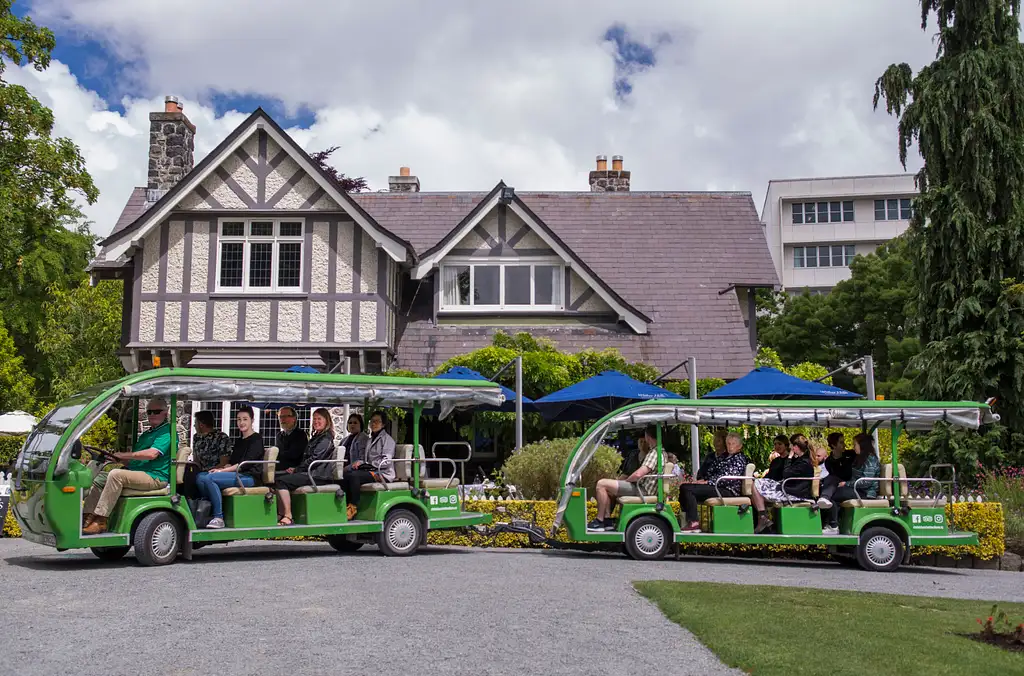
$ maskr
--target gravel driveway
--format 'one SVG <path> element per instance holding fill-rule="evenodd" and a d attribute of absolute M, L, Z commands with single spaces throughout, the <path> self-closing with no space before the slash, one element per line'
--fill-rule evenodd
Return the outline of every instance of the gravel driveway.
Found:
<path fill-rule="evenodd" d="M 160 568 L 141 568 L 129 557 L 117 564 L 102 563 L 87 552 L 59 552 L 18 540 L 0 540 L 0 654 L 0 674 L 202 674 L 307 673 L 524 675 L 529 674 L 733 674 L 692 637 L 634 592 L 630 582 L 642 579 L 698 580 L 880 591 L 947 597 L 1024 601 L 1020 574 L 985 571 L 914 569 L 887 575 L 840 568 L 833 564 L 746 562 L 694 558 L 652 564 L 635 562 L 621 556 L 530 551 L 430 548 L 411 559 L 385 559 L 373 549 L 341 556 L 325 545 L 302 543 L 240 543 L 208 547 L 196 552 L 195 560 Z"/>

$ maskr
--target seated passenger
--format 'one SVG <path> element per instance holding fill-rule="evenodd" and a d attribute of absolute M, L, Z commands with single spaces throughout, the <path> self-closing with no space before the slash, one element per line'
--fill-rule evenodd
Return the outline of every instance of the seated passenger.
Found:
<path fill-rule="evenodd" d="M 365 432 L 363 417 L 357 413 L 353 413 L 348 417 L 347 426 L 348 435 L 340 443 L 345 449 L 345 472 L 354 465 L 358 465 L 365 462 L 366 449 L 369 442 L 369 435 Z"/>
<path fill-rule="evenodd" d="M 769 472 L 771 471 L 771 466 L 774 465 L 776 460 L 789 457 L 791 450 L 791 441 L 785 434 L 780 434 L 775 437 L 773 444 L 773 450 L 768 459 L 770 463 Z"/>
<path fill-rule="evenodd" d="M 645 435 L 637 442 L 644 459 L 640 467 L 628 476 L 621 476 L 617 479 L 606 478 L 598 480 L 596 487 L 597 513 L 596 518 L 587 524 L 587 528 L 593 530 L 615 530 L 615 520 L 610 518 L 613 498 L 625 496 L 641 496 L 640 492 L 636 482 L 643 476 L 657 471 L 657 452 L 656 443 L 657 429 L 655 425 L 648 425 L 645 430 Z"/>
<path fill-rule="evenodd" d="M 235 441 L 228 463 L 199 474 L 197 484 L 201 496 L 211 502 L 211 519 L 205 528 L 217 529 L 225 527 L 222 496 L 222 489 L 239 486 L 252 487 L 263 471 L 263 466 L 259 464 L 249 464 L 238 471 L 238 465 L 244 461 L 263 461 L 265 451 L 262 436 L 253 430 L 253 409 L 247 405 L 242 405 L 236 415 L 236 423 L 241 436 Z"/>
<path fill-rule="evenodd" d="M 167 487 L 169 480 L 171 436 L 171 427 L 167 420 L 167 403 L 161 398 L 155 398 L 148 401 L 146 413 L 150 429 L 139 436 L 131 452 L 115 453 L 115 457 L 125 462 L 124 468 L 98 473 L 85 499 L 83 529 L 83 535 L 96 535 L 106 531 L 107 520 L 124 488 L 139 490 L 155 490 Z"/>
<path fill-rule="evenodd" d="M 703 459 L 695 477 L 696 480 L 706 480 L 707 468 L 711 466 L 717 457 L 723 457 L 727 454 L 726 443 L 726 439 L 728 431 L 724 429 L 720 429 L 715 432 L 713 438 L 713 451 Z"/>
<path fill-rule="evenodd" d="M 345 492 L 348 497 L 347 514 L 350 521 L 356 515 L 360 493 L 360 487 L 364 484 L 378 482 L 386 483 L 394 481 L 395 473 L 393 461 L 396 443 L 386 430 L 387 418 L 383 412 L 376 412 L 370 417 L 369 424 L 371 433 L 365 447 L 365 458 L 352 463 L 344 474 L 343 483 Z"/>
<path fill-rule="evenodd" d="M 217 428 L 213 412 L 206 410 L 196 412 L 194 417 L 195 423 L 195 433 L 192 444 L 193 460 L 198 466 L 200 472 L 207 472 L 215 467 L 226 465 L 230 456 L 232 443 L 229 436 Z"/>
<path fill-rule="evenodd" d="M 854 439 L 854 459 L 851 465 L 851 472 L 849 480 L 839 482 L 831 501 L 832 505 L 829 511 L 829 520 L 827 525 L 823 530 L 823 534 L 830 535 L 838 534 L 838 522 L 839 510 L 842 502 L 857 499 L 859 494 L 860 499 L 876 499 L 880 482 L 874 481 L 861 482 L 854 490 L 854 484 L 858 478 L 878 478 L 881 474 L 881 467 L 872 436 L 868 434 L 860 433 Z"/>
<path fill-rule="evenodd" d="M 310 474 L 320 485 L 330 483 L 334 480 L 336 468 L 334 464 L 318 464 L 310 471 L 309 467 L 312 462 L 318 460 L 335 460 L 334 431 L 332 418 L 327 408 L 318 408 L 313 413 L 311 421 L 312 433 L 300 463 L 296 467 L 287 469 L 276 478 L 275 487 L 283 514 L 278 524 L 284 526 L 293 525 L 290 490 L 313 484 Z"/>
<path fill-rule="evenodd" d="M 680 503 L 684 510 L 686 524 L 683 528 L 682 532 L 700 532 L 699 510 L 698 503 L 717 496 L 720 490 L 722 497 L 738 497 L 742 491 L 742 480 L 723 480 L 718 482 L 718 492 L 713 485 L 723 476 L 744 476 L 749 461 L 742 451 L 743 442 L 739 434 L 729 433 L 726 438 L 726 454 L 715 458 L 707 467 L 704 480 L 697 480 L 693 482 L 680 484 Z"/>
<path fill-rule="evenodd" d="M 782 487 L 782 481 L 791 478 L 814 477 L 814 469 L 810 459 L 808 443 L 805 436 L 792 445 L 789 458 L 781 457 L 773 461 L 766 478 L 754 479 L 751 500 L 757 515 L 757 523 L 753 532 L 760 533 L 772 526 L 772 522 L 766 511 L 766 500 L 778 503 L 808 500 L 811 493 L 811 481 L 792 481 L 786 484 L 786 491 Z"/>
<path fill-rule="evenodd" d="M 835 432 L 829 434 L 826 441 L 831 452 L 826 461 L 826 466 L 829 473 L 834 476 L 837 483 L 843 481 L 850 481 L 852 464 L 857 456 L 852 449 L 845 449 L 845 436 L 841 433 Z"/>
<path fill-rule="evenodd" d="M 290 406 L 282 406 L 278 412 L 280 431 L 277 435 L 275 444 L 278 449 L 278 455 L 276 467 L 277 471 L 283 471 L 297 466 L 303 461 L 308 439 L 305 431 L 298 427 L 297 423 L 298 419 L 294 408 Z"/>
<path fill-rule="evenodd" d="M 827 447 L 818 442 L 812 444 L 812 450 L 811 454 L 812 464 L 820 468 L 819 481 L 819 496 L 817 502 L 818 506 L 822 509 L 831 509 L 833 496 L 838 487 L 839 482 L 839 478 L 830 471 L 828 465 L 829 451 Z"/>

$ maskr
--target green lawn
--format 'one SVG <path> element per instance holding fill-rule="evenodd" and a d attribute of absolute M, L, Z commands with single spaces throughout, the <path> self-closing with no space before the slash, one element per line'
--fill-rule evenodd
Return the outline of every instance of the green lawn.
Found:
<path fill-rule="evenodd" d="M 667 617 L 691 632 L 726 664 L 756 675 L 895 675 L 1024 674 L 1024 654 L 1008 652 L 958 635 L 980 630 L 976 618 L 988 616 L 993 603 L 883 594 L 727 584 L 656 581 L 635 583 L 636 590 L 658 606 Z M 1024 621 L 1024 604 L 1000 603 L 1014 623 Z M 1017 583 L 1008 577 L 1006 584 Z"/>

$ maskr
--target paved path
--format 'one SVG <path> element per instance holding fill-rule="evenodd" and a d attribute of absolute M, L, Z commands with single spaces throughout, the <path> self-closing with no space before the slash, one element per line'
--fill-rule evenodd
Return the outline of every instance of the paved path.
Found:
<path fill-rule="evenodd" d="M 887 591 L 933 596 L 1024 601 L 1020 574 L 981 571 L 917 569 L 885 575 L 821 564 L 750 562 L 693 558 L 642 564 L 621 556 L 530 551 L 429 548 L 413 559 L 388 559 L 370 550 L 340 556 L 325 545 L 302 543 L 244 543 L 207 547 L 196 553 L 195 560 L 160 568 L 139 568 L 130 557 L 115 564 L 101 562 L 87 552 L 59 552 L 18 540 L 0 540 L 0 624 L 3 628 L 0 674 L 185 674 L 322 673 L 446 675 L 609 674 L 733 674 L 687 632 L 671 622 L 632 589 L 632 580 L 671 579 Z"/>

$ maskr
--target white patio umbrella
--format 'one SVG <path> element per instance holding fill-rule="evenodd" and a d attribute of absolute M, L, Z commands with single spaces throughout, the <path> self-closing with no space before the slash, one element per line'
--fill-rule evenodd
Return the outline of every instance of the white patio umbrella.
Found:
<path fill-rule="evenodd" d="M 38 421 L 35 417 L 28 413 L 23 411 L 13 411 L 0 416 L 0 435 L 24 435 L 30 433 Z"/>

